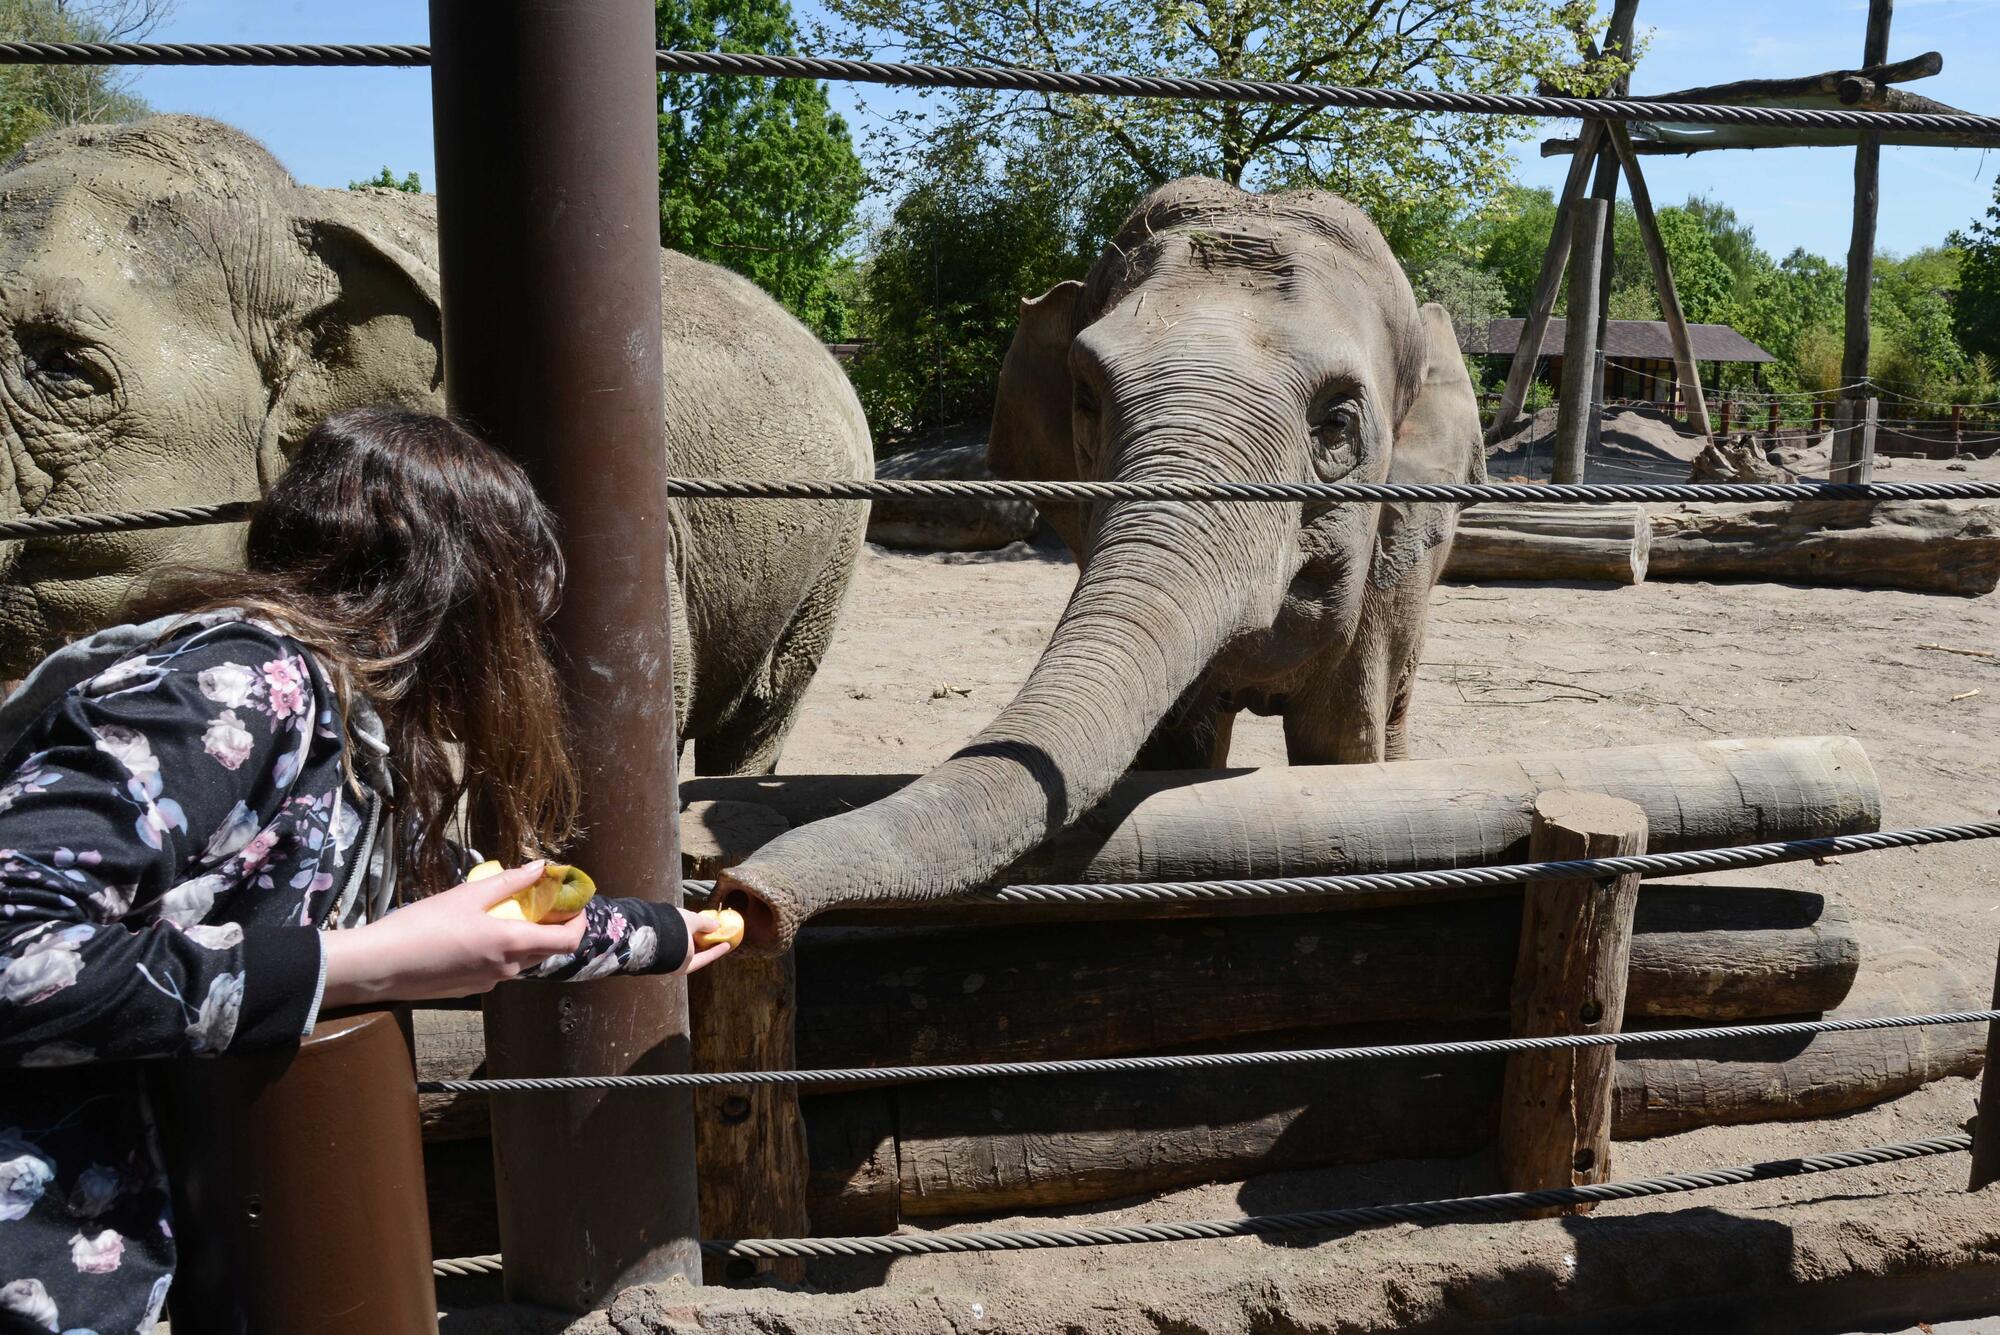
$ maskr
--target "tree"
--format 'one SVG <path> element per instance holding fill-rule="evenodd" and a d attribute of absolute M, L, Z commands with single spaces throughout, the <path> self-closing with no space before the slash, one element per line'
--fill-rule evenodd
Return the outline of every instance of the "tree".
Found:
<path fill-rule="evenodd" d="M 731 268 L 756 282 L 825 337 L 845 337 L 850 319 L 840 252 L 855 231 L 855 214 L 864 186 L 863 173 L 843 119 L 831 111 L 825 87 L 811 81 L 662 75 L 659 142 L 662 240 L 672 249 Z M 656 38 L 662 47 L 795 55 L 795 29 L 787 0 L 656 0 Z"/>
<path fill-rule="evenodd" d="M 1838 348 L 1844 323 L 1845 268 L 1797 247 L 1783 260 L 1755 276 L 1748 298 L 1741 303 L 1736 323 L 1739 331 L 1777 357 L 1780 365 L 1801 369 L 1801 344 L 1811 330 L 1831 335 L 1831 345 Z M 1815 336 L 1812 353 L 1817 357 L 1827 339 Z"/>
<path fill-rule="evenodd" d="M 2000 361 L 2000 178 L 1996 178 L 1993 204 L 1987 210 L 1983 219 L 1973 221 L 1967 229 L 1952 232 L 1948 243 L 1961 252 L 1958 297 L 1954 312 L 1954 330 L 1962 346 L 1969 352 Z"/>
<path fill-rule="evenodd" d="M 1727 322 L 1731 319 L 1735 275 L 1717 251 L 1703 220 L 1685 208 L 1671 207 L 1658 211 L 1657 222 L 1661 240 L 1685 317 L 1692 323 Z"/>
<path fill-rule="evenodd" d="M 150 113 L 147 103 L 131 91 L 132 75 L 114 66 L 11 65 L 0 68 L 0 159 L 10 155 L 30 140 L 49 130 L 75 124 L 129 121 Z M 171 12 L 175 0 L 0 0 L 0 39 L 57 42 L 102 42 L 138 39 L 146 35 Z"/>
<path fill-rule="evenodd" d="M 825 0 L 836 26 L 825 40 L 849 52 L 952 64 L 1026 65 L 1072 71 L 1131 72 L 1481 91 L 1521 91 L 1546 78 L 1583 92 L 1604 87 L 1620 68 L 1615 61 L 1577 62 L 1595 20 L 1591 0 L 1435 0 L 1424 5 L 1387 5 L 1381 0 L 1160 0 L 1143 6 L 1108 0 Z M 1397 235 L 1410 226 L 1450 219 L 1509 179 L 1509 149 L 1531 122 L 1479 115 L 1434 115 L 1235 103 L 1138 100 L 1005 92 L 946 92 L 947 115 L 934 115 L 922 100 L 893 114 L 890 141 L 930 143 L 971 126 L 989 143 L 1009 144 L 1043 135 L 1071 145 L 1104 144 L 1132 176 L 1151 185 L 1196 172 L 1255 189 L 1314 186 L 1333 189 L 1367 210 L 1405 255 L 1415 248 Z"/>
<path fill-rule="evenodd" d="M 350 181 L 348 188 L 353 191 L 370 188 L 384 188 L 409 193 L 422 193 L 422 188 L 419 174 L 413 170 L 400 179 L 396 178 L 385 164 L 376 177 L 359 181 Z"/>

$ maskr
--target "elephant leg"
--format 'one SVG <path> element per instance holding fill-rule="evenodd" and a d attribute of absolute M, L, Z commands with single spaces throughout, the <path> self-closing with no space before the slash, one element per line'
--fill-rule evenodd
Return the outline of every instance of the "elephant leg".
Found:
<path fill-rule="evenodd" d="M 828 647 L 861 546 L 863 529 L 857 526 L 840 541 L 773 647 L 759 675 L 760 679 L 724 720 L 695 741 L 695 770 L 700 776 L 763 775 L 773 773 L 806 692 Z"/>
<path fill-rule="evenodd" d="M 1370 763 L 1384 759 L 1387 751 L 1387 686 L 1378 667 L 1352 654 L 1344 662 L 1289 693 L 1283 718 L 1288 760 L 1291 765 Z"/>
<path fill-rule="evenodd" d="M 1201 685 L 1158 725 L 1134 758 L 1133 770 L 1181 770 L 1221 768 L 1227 763 L 1236 711 L 1220 709 L 1213 690 Z"/>

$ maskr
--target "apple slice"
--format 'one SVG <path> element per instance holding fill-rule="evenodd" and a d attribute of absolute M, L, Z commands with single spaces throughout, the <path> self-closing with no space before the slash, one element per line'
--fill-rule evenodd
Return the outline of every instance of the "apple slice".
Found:
<path fill-rule="evenodd" d="M 538 882 L 488 908 L 487 915 L 536 923 L 563 923 L 576 916 L 595 895 L 596 887 L 588 874 L 573 866 L 550 863 Z M 465 877 L 468 883 L 486 879 L 504 869 L 498 861 L 486 861 L 473 868 Z"/>

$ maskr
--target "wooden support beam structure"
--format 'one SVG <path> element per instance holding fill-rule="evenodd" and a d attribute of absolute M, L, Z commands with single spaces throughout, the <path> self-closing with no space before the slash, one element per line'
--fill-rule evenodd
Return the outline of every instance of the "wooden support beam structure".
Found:
<path fill-rule="evenodd" d="M 1872 480 L 1879 411 L 1879 398 L 1872 396 L 1859 399 L 1844 397 L 1838 401 L 1828 477 L 1833 482 L 1866 482 Z"/>
<path fill-rule="evenodd" d="M 1620 163 L 1608 141 L 1599 151 L 1592 197 L 1605 201 L 1607 211 L 1602 234 L 1596 312 L 1595 350 L 1591 372 L 1591 408 L 1586 453 L 1595 453 L 1600 448 L 1604 406 L 1606 398 L 1606 350 L 1609 332 L 1609 312 L 1615 253 L 1616 200 Z M 1616 0 L 1606 35 L 1604 52 L 1622 59 L 1630 58 L 1631 33 L 1639 0 Z M 1616 79 L 1610 93 L 1621 98 L 1630 92 L 1629 69 Z"/>
<path fill-rule="evenodd" d="M 1591 395 L 1597 358 L 1598 314 L 1604 231 L 1608 225 L 1609 207 L 1604 199 L 1586 196 L 1569 204 L 1571 244 L 1569 262 L 1564 352 L 1552 477 L 1558 485 L 1585 481 L 1588 448 L 1595 413 Z M 1522 356 L 1517 347 L 1516 362 Z"/>
<path fill-rule="evenodd" d="M 1613 122 L 1606 127 L 1610 141 L 1620 159 L 1631 195 L 1635 219 L 1650 266 L 1664 320 L 1668 328 L 1676 369 L 1677 385 L 1694 431 L 1703 436 L 1713 435 L 1690 334 L 1645 178 L 1632 146 L 1627 127 Z"/>
<path fill-rule="evenodd" d="M 1975 1123 L 1969 1190 L 1978 1191 L 2000 1179 L 2000 1020 L 1988 1024 L 1984 1067 Z M 1991 1009 L 2000 1009 L 2000 965 L 1997 965 Z"/>
<path fill-rule="evenodd" d="M 1872 281 L 1879 197 L 1880 135 L 1871 132 L 1858 136 L 1853 170 L 1854 194 L 1851 235 L 1846 272 L 1844 343 L 1840 394 L 1849 401 L 1865 398 L 1869 364 Z M 1886 59 L 1893 8 L 1892 0 L 1870 0 L 1863 63 L 1864 67 L 1881 65 Z"/>
<path fill-rule="evenodd" d="M 1645 506 L 1636 503 L 1568 504 L 1489 502 L 1462 511 L 1442 578 L 1455 583 L 1567 580 L 1636 584 L 1646 579 L 1652 535 L 1651 518 Z"/>
<path fill-rule="evenodd" d="M 1511 1037 L 1618 1033 L 1623 1025 L 1639 876 L 1538 881 L 1524 886 L 1521 930 L 1513 989 Z M 1529 1191 L 1609 1181 L 1614 1049 L 1599 1047 L 1516 1052 L 1507 1057 L 1501 1102 L 1498 1160 L 1507 1189 Z M 1597 794 L 1555 790 L 1536 800 L 1530 858 L 1549 861 L 1634 855 L 1646 851 L 1646 815 L 1634 804 Z M 1586 1205 L 1542 1212 L 1546 1214 L 1587 1213 Z"/>

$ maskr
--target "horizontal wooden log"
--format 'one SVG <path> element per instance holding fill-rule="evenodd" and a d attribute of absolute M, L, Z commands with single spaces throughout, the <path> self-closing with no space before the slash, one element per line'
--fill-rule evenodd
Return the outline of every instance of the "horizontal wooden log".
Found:
<path fill-rule="evenodd" d="M 1801 737 L 1663 744 L 1509 756 L 1245 770 L 1129 774 L 1098 807 L 997 878 L 1009 882 L 1066 881 L 1101 882 L 1259 877 L 1472 866 L 1520 861 L 1526 856 L 1530 808 L 1539 793 L 1564 786 L 1633 800 L 1647 813 L 1655 852 L 1876 830 L 1880 819 L 1880 788 L 1860 744 L 1849 737 Z M 910 783 L 914 775 L 701 778 L 682 785 L 684 801 L 729 799 L 771 805 L 792 827 L 876 800 Z M 1010 921 L 1214 914 L 1214 905 L 1039 905 L 958 903 L 851 911 L 819 921 L 942 921 L 1003 916 Z M 1346 896 L 1314 906 L 1356 908 L 1472 895 L 1409 891 Z M 1298 911 L 1297 903 L 1238 901 L 1226 913 Z"/>
<path fill-rule="evenodd" d="M 1637 584 L 1646 577 L 1652 529 L 1644 506 L 1632 502 L 1595 505 L 1488 503 L 1467 507 L 1460 516 L 1444 574 L 1447 582 L 1464 583 L 1510 580 L 1567 580 Z"/>
<path fill-rule="evenodd" d="M 803 1100 L 812 1142 L 876 1146 L 866 1174 L 819 1173 L 810 1207 L 815 1219 L 840 1217 L 861 1232 L 886 1232 L 903 1219 L 1074 1205 L 1274 1172 L 1404 1157 L 1458 1157 L 1488 1145 L 1495 1135 L 1502 1065 L 1499 1057 L 1452 1057 L 1296 1067 L 969 1082 L 900 1087 L 871 1103 Z M 1817 1035 L 1776 1049 L 1714 1045 L 1714 1054 L 1629 1051 L 1616 1062 L 1613 1135 L 1627 1139 L 1710 1124 L 1823 1116 L 1893 1098 L 1938 1077 L 1975 1074 L 1983 1056 L 1984 1032 L 1977 1026 Z M 1980 999 L 1950 965 L 1931 952 L 1904 946 L 1869 959 L 1841 1016 L 1977 1007 Z M 1283 1047 L 1412 1039 L 1411 1027 L 1361 1027 L 1286 1036 Z M 1465 1037 L 1499 1032 L 1488 1026 L 1423 1027 L 1424 1038 Z M 893 1142 L 898 1170 L 893 1188 L 884 1181 L 885 1142 Z"/>
<path fill-rule="evenodd" d="M 1240 1038 L 1309 1026 L 1505 1016 L 1522 916 L 1518 897 L 1453 904 L 1317 914 L 1067 925 L 1060 933 L 1039 925 L 808 929 L 799 948 L 799 1057 L 807 1068 L 1116 1055 L 1180 1045 L 1231 1046 Z M 1634 1017 L 1696 1016 L 1709 1021 L 1830 1009 L 1847 995 L 1861 957 L 1848 916 L 1816 893 L 1655 883 L 1641 895 L 1631 960 L 1628 1005 Z"/>
<path fill-rule="evenodd" d="M 1752 580 L 1973 595 L 1991 592 L 2000 581 L 2000 507 L 1941 501 L 1832 501 L 1783 504 L 1684 505 L 1652 511 L 1651 579 Z"/>

